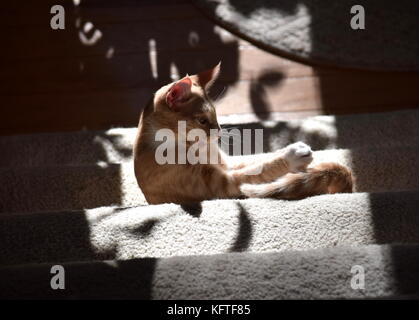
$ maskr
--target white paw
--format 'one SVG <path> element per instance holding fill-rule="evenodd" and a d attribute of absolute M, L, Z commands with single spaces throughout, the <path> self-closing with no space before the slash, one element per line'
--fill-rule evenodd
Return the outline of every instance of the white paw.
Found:
<path fill-rule="evenodd" d="M 304 171 L 306 168 L 313 160 L 311 147 L 306 144 L 302 142 L 296 142 L 296 143 L 289 145 L 285 148 L 284 158 L 287 162 L 290 170 L 290 172 L 295 172 Z"/>

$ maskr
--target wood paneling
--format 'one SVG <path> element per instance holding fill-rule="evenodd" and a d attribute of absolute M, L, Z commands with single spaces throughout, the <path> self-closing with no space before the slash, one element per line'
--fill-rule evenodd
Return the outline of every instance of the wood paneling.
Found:
<path fill-rule="evenodd" d="M 66 30 L 54 31 L 49 27 L 49 7 L 57 2 L 50 0 L 27 0 L 19 2 L 4 1 L 0 5 L 0 35 L 2 40 L 0 76 L 1 119 L 0 134 L 107 128 L 111 126 L 136 126 L 141 109 L 158 87 L 171 81 L 174 73 L 181 75 L 193 73 L 222 61 L 222 73 L 219 81 L 212 91 L 214 97 L 226 88 L 218 103 L 219 114 L 254 113 L 265 119 L 270 112 L 280 112 L 297 117 L 309 114 L 335 114 L 384 111 L 419 106 L 419 73 L 376 72 L 313 67 L 270 54 L 216 26 L 187 1 L 176 2 L 161 0 L 154 1 L 114 0 L 109 1 L 85 0 L 77 7 L 70 1 L 64 1 L 66 12 Z M 83 44 L 81 33 L 88 39 L 96 31 L 101 31 L 102 37 L 92 45 Z M 155 57 L 156 67 L 154 73 L 150 62 L 150 48 Z M 92 30 L 84 33 L 83 28 L 88 21 L 93 24 Z"/>

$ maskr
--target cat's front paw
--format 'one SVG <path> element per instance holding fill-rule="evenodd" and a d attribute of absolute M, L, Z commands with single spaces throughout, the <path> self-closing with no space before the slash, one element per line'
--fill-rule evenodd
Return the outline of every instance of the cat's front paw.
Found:
<path fill-rule="evenodd" d="M 287 146 L 284 150 L 284 158 L 287 162 L 290 172 L 297 172 L 304 171 L 308 165 L 312 162 L 313 159 L 311 147 L 306 144 L 302 142 L 297 142 Z"/>

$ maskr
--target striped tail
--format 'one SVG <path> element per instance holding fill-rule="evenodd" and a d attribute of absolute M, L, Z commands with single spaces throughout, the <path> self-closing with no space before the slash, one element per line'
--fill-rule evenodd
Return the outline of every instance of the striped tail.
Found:
<path fill-rule="evenodd" d="M 287 174 L 274 182 L 263 184 L 245 184 L 240 187 L 243 194 L 248 197 L 265 198 L 269 197 L 281 199 L 296 200 L 312 196 L 323 194 L 344 193 L 348 193 L 352 192 L 353 186 L 353 179 L 350 169 L 336 163 L 323 163 L 315 167 L 309 169 L 305 172 Z"/>

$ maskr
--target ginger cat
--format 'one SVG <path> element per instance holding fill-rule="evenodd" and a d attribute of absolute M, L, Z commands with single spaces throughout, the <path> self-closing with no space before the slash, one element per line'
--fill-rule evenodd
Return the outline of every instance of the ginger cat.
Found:
<path fill-rule="evenodd" d="M 345 192 L 352 192 L 352 174 L 347 168 L 335 163 L 324 163 L 316 167 L 307 169 L 312 159 L 311 147 L 302 142 L 297 142 L 275 152 L 245 156 L 228 156 L 218 146 L 218 139 L 209 133 L 221 129 L 217 121 L 216 111 L 207 94 L 208 90 L 220 72 L 220 64 L 211 69 L 192 76 L 187 76 L 180 80 L 162 87 L 156 93 L 141 115 L 134 150 L 134 165 L 137 181 L 149 204 L 171 203 L 186 204 L 210 199 L 256 197 L 270 197 L 282 199 L 300 199 L 318 194 Z M 175 141 L 169 141 L 172 145 L 171 151 L 176 153 L 176 160 L 180 152 L 178 148 L 181 143 L 178 133 L 178 121 L 186 122 L 186 132 L 197 128 L 206 133 L 206 151 L 211 150 L 216 152 L 216 163 L 192 163 L 186 159 L 186 163 L 159 164 L 156 157 L 160 142 L 155 140 L 158 129 L 171 129 L 176 135 Z M 191 148 L 193 141 L 186 141 L 186 149 Z"/>

